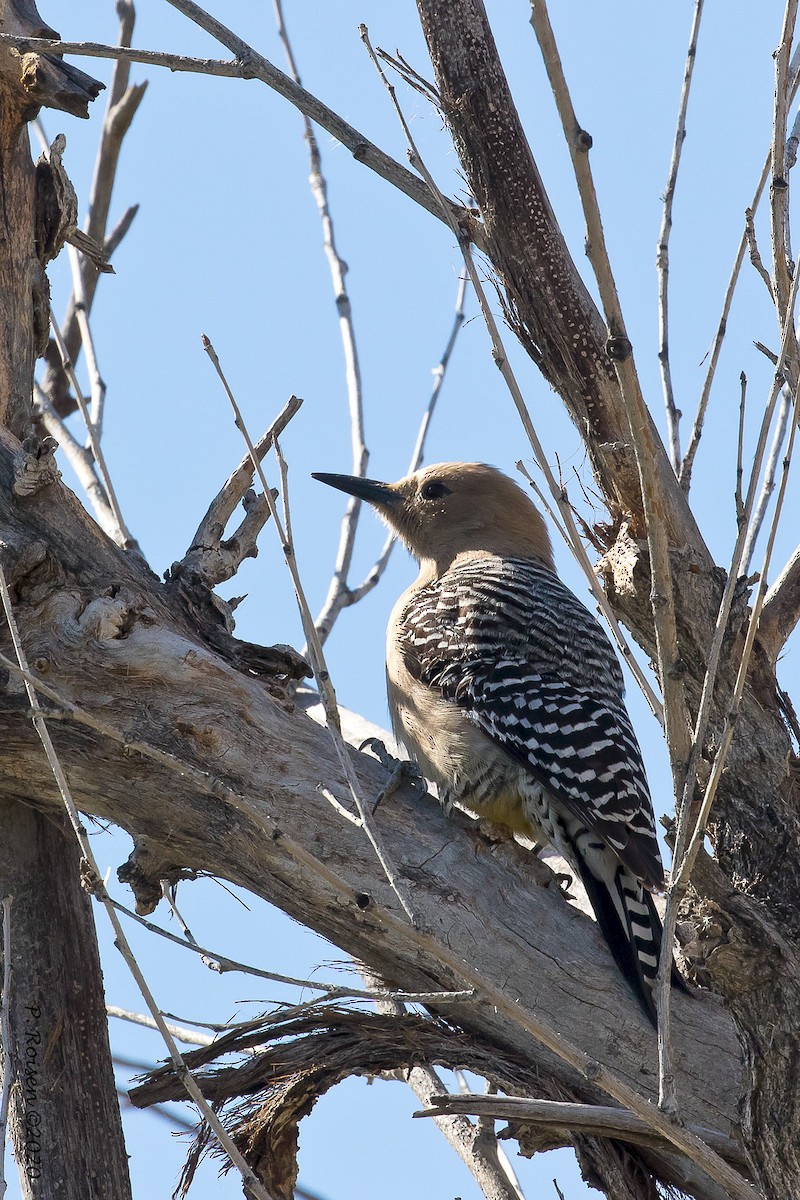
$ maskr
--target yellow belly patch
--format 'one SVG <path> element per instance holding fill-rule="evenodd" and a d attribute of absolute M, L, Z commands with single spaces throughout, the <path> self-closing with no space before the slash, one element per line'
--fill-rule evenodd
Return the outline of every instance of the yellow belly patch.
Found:
<path fill-rule="evenodd" d="M 530 823 L 525 816 L 518 792 L 507 791 L 491 798 L 490 802 L 473 805 L 467 797 L 461 801 L 468 810 L 476 815 L 493 823 L 508 829 L 512 832 L 530 837 L 532 833 Z"/>

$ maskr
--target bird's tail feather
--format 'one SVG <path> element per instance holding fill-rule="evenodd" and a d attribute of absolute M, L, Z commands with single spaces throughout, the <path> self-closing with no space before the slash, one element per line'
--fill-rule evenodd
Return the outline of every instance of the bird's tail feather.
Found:
<path fill-rule="evenodd" d="M 620 970 L 631 986 L 641 1007 L 653 1026 L 657 1026 L 655 998 L 654 992 L 662 939 L 662 924 L 651 895 L 622 864 L 618 864 L 611 880 L 599 879 L 585 862 L 578 862 L 580 875 L 604 938 Z M 685 992 L 689 992 L 685 982 L 673 963 L 672 984 Z"/>

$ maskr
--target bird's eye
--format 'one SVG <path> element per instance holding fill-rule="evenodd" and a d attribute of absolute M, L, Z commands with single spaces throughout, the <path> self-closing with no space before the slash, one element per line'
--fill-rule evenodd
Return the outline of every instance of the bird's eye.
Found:
<path fill-rule="evenodd" d="M 450 494 L 450 490 L 443 482 L 434 480 L 425 484 L 421 490 L 420 494 L 423 499 L 428 500 L 434 500 Z"/>

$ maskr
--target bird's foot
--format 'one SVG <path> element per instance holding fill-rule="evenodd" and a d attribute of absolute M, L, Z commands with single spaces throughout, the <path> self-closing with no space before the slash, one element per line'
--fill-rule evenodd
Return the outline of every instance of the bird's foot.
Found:
<path fill-rule="evenodd" d="M 369 749 L 385 769 L 390 772 L 390 778 L 376 796 L 372 809 L 373 816 L 380 804 L 390 796 L 402 785 L 406 783 L 413 785 L 419 794 L 424 794 L 427 789 L 421 773 L 417 765 L 409 760 L 399 760 L 388 752 L 383 742 L 379 738 L 372 737 L 365 740 L 358 748 L 362 752 Z"/>
<path fill-rule="evenodd" d="M 570 893 L 570 889 L 573 885 L 574 881 L 573 876 L 568 873 L 553 871 L 552 874 L 557 886 L 565 898 L 571 898 Z"/>

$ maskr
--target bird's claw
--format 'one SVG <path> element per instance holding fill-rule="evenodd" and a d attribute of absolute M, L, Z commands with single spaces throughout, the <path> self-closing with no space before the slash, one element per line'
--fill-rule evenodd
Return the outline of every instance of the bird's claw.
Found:
<path fill-rule="evenodd" d="M 377 795 L 373 804 L 372 813 L 374 815 L 380 804 L 397 790 L 404 783 L 412 784 L 419 794 L 424 794 L 427 789 L 419 767 L 411 761 L 397 759 L 388 752 L 383 742 L 379 738 L 371 737 L 360 744 L 359 749 L 362 753 L 366 748 L 370 750 L 390 774 L 390 778 Z"/>

